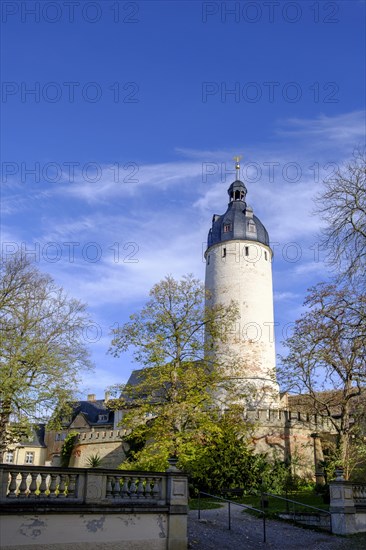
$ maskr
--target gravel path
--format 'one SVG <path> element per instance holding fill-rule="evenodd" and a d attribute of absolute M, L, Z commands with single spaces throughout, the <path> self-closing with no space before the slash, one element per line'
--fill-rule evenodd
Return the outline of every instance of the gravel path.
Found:
<path fill-rule="evenodd" d="M 188 530 L 189 550 L 258 550 L 262 549 L 281 550 L 296 550 L 300 549 L 317 550 L 366 550 L 366 536 L 349 538 L 336 536 L 329 534 L 291 525 L 282 521 L 266 520 L 267 543 L 263 543 L 263 521 L 243 512 L 239 506 L 231 506 L 231 531 L 228 530 L 228 520 L 227 503 L 219 509 L 201 511 L 201 520 L 198 520 L 198 511 L 189 511 Z"/>

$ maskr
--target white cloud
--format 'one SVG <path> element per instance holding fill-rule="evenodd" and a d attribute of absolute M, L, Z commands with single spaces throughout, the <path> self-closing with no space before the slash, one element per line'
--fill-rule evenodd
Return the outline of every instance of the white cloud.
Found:
<path fill-rule="evenodd" d="M 364 141 L 365 133 L 365 112 L 360 110 L 348 113 L 340 114 L 332 117 L 321 114 L 317 118 L 309 119 L 292 118 L 286 120 L 283 129 L 278 130 L 278 134 L 285 136 L 313 136 L 319 145 L 327 143 L 325 140 L 330 140 L 338 145 L 347 143 L 356 146 L 360 140 Z"/>

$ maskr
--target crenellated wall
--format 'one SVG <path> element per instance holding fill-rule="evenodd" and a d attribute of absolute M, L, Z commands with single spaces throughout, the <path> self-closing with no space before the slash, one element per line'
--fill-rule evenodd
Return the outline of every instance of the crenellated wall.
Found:
<path fill-rule="evenodd" d="M 251 426 L 252 441 L 255 452 L 260 453 L 267 453 L 270 457 L 285 461 L 292 465 L 292 471 L 294 475 L 316 479 L 321 484 L 324 480 L 320 465 L 324 459 L 321 442 L 324 434 L 335 434 L 335 430 L 330 420 L 323 418 L 318 415 L 284 410 L 259 409 L 254 411 L 247 411 L 245 419 Z"/>
<path fill-rule="evenodd" d="M 74 447 L 69 465 L 72 467 L 88 467 L 87 461 L 89 457 L 97 455 L 102 459 L 101 466 L 104 468 L 115 468 L 125 460 L 126 456 L 123 447 L 123 438 L 127 430 L 117 429 L 119 430 L 98 431 L 79 434 Z"/>

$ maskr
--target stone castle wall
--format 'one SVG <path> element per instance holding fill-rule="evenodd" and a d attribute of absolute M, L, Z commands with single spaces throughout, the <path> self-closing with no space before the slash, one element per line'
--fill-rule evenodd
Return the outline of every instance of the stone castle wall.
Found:
<path fill-rule="evenodd" d="M 260 409 L 253 411 L 247 411 L 243 421 L 249 424 L 254 451 L 258 453 L 267 453 L 269 457 L 291 463 L 293 474 L 313 478 L 317 470 L 317 466 L 323 459 L 321 440 L 323 434 L 334 434 L 335 430 L 330 421 L 316 415 L 277 409 Z M 123 439 L 126 434 L 125 430 L 120 429 L 104 431 L 81 433 L 76 442 L 70 462 L 70 466 L 77 467 L 87 467 L 87 458 L 96 455 L 100 456 L 102 460 L 101 467 L 108 468 L 115 468 L 124 461 L 126 457 L 123 444 Z"/>
<path fill-rule="evenodd" d="M 251 433 L 254 450 L 258 453 L 267 453 L 269 457 L 275 458 L 291 464 L 293 475 L 314 479 L 315 476 L 321 477 L 321 463 L 324 458 L 321 444 L 323 435 L 335 434 L 335 430 L 330 420 L 323 418 L 318 415 L 282 410 L 261 409 L 254 411 L 248 411 L 246 415 L 245 420 L 252 425 Z"/>
<path fill-rule="evenodd" d="M 79 434 L 73 450 L 69 465 L 72 467 L 88 467 L 87 460 L 92 456 L 99 456 L 102 460 L 101 467 L 106 468 L 115 468 L 125 460 L 126 456 L 123 447 L 123 438 L 126 433 L 125 430 L 120 429 L 118 430 L 98 431 Z"/>

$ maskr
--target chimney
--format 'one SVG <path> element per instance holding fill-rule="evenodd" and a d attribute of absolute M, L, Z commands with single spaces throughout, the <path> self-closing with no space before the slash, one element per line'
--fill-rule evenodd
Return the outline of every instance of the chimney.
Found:
<path fill-rule="evenodd" d="M 88 394 L 87 399 L 87 401 L 93 402 L 96 401 L 96 395 L 94 394 Z"/>
<path fill-rule="evenodd" d="M 111 392 L 107 391 L 105 393 L 105 398 L 104 400 L 106 404 L 110 399 L 110 393 Z"/>

